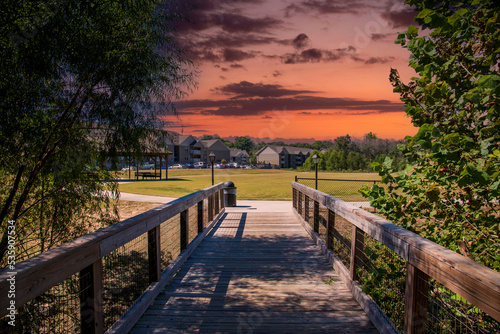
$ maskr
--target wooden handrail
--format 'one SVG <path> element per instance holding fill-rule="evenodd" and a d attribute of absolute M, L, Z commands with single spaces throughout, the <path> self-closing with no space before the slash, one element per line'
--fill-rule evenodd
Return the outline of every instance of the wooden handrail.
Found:
<path fill-rule="evenodd" d="M 496 320 L 500 322 L 500 273 L 486 267 L 450 250 L 371 213 L 331 196 L 293 181 L 292 187 L 297 193 L 296 197 L 306 196 L 347 220 L 357 228 L 379 241 L 406 260 L 413 272 L 415 268 L 437 281 L 472 304 L 478 307 Z M 300 202 L 294 208 L 300 215 Z M 420 276 L 417 271 L 414 276 Z"/>
<path fill-rule="evenodd" d="M 126 243 L 157 227 L 162 223 L 224 189 L 224 184 L 220 183 L 188 195 L 152 209 L 146 212 L 71 241 L 16 264 L 15 276 L 16 284 L 16 308 L 20 307 L 71 276 L 97 263 L 105 256 Z M 11 275 L 9 269 L 3 269 L 0 273 L 0 318 L 6 315 L 10 300 L 6 297 L 10 287 L 7 280 Z"/>

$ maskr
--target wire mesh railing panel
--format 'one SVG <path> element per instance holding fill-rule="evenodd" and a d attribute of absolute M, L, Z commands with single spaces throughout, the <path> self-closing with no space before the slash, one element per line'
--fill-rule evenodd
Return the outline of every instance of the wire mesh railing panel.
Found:
<path fill-rule="evenodd" d="M 209 222 L 208 219 L 209 216 L 208 211 L 208 206 L 209 208 L 208 202 L 209 204 L 208 198 L 205 198 L 203 201 L 203 219 L 204 225 L 203 227 L 205 228 Z"/>
<path fill-rule="evenodd" d="M 161 271 L 165 270 L 168 266 L 180 253 L 180 214 L 178 214 L 164 222 L 160 226 L 160 236 L 161 244 L 160 248 L 161 260 Z"/>
<path fill-rule="evenodd" d="M 427 314 L 427 333 L 433 334 L 469 333 L 473 334 L 500 333 L 500 323 L 496 321 L 483 312 L 478 308 L 472 305 L 458 295 L 434 280 L 429 278 L 428 282 L 427 303 L 426 307 L 428 311 Z"/>
<path fill-rule="evenodd" d="M 384 245 L 367 234 L 364 234 L 364 243 L 361 249 L 357 248 L 356 265 L 356 274 L 359 278 L 359 282 L 364 292 L 372 297 L 373 299 L 398 330 L 403 333 L 404 321 L 406 278 L 406 261 Z"/>
<path fill-rule="evenodd" d="M 9 318 L 5 317 L 0 320 L 0 333 L 39 333 L 43 334 L 47 333 L 80 333 L 80 274 L 75 274 L 50 289 L 38 297 L 30 301 L 16 310 L 15 326 L 8 325 Z"/>
<path fill-rule="evenodd" d="M 120 247 L 103 258 L 103 302 L 104 328 L 110 328 L 137 299 L 149 285 L 148 244 L 147 232 L 137 238 Z"/>
<path fill-rule="evenodd" d="M 328 220 L 328 210 L 325 206 L 319 205 L 318 216 L 318 233 L 322 240 L 327 244 L 327 228 L 326 228 Z"/>
<path fill-rule="evenodd" d="M 335 219 L 333 234 L 333 251 L 335 255 L 339 258 L 346 268 L 350 267 L 351 242 L 352 236 L 352 224 L 348 221 L 336 214 Z"/>

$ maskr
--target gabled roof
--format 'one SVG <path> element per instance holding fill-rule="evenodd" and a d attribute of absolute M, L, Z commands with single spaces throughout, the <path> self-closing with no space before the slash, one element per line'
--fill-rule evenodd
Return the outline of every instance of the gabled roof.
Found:
<path fill-rule="evenodd" d="M 299 154 L 305 155 L 310 154 L 314 151 L 313 150 L 308 148 L 304 148 L 288 146 L 268 145 L 267 145 L 261 149 L 257 152 L 257 156 L 258 155 L 267 148 L 271 149 L 278 154 L 281 154 L 284 150 L 287 154 L 296 155 L 301 155 Z"/>
<path fill-rule="evenodd" d="M 230 156 L 233 157 L 243 156 L 244 157 L 249 157 L 249 155 L 245 150 L 237 149 L 233 149 L 235 148 L 231 149 L 230 150 Z"/>

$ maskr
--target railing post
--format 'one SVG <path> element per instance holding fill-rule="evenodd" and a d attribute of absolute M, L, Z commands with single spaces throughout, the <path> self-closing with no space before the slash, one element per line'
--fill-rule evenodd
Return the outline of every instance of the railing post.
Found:
<path fill-rule="evenodd" d="M 203 214 L 203 200 L 199 202 L 198 203 L 197 209 L 198 221 L 198 233 L 202 233 L 204 229 Z"/>
<path fill-rule="evenodd" d="M 224 199 L 224 195 L 223 191 L 225 190 L 221 189 L 219 192 L 220 205 L 221 209 L 225 207 Z"/>
<path fill-rule="evenodd" d="M 213 196 L 209 196 L 208 199 L 208 222 L 211 222 L 213 219 Z"/>
<path fill-rule="evenodd" d="M 326 231 L 327 236 L 326 239 L 327 248 L 331 250 L 333 250 L 334 242 L 334 238 L 335 218 L 335 212 L 328 210 L 327 224 Z"/>
<path fill-rule="evenodd" d="M 188 210 L 187 210 L 180 212 L 180 250 L 182 251 L 186 249 L 188 245 L 189 241 L 189 237 L 188 232 L 189 234 L 188 221 Z"/>
<path fill-rule="evenodd" d="M 314 201 L 313 220 L 313 226 L 314 232 L 319 233 L 319 222 L 320 218 L 319 213 L 319 203 L 316 201 Z"/>
<path fill-rule="evenodd" d="M 293 207 L 296 211 L 298 207 L 297 202 L 298 202 L 297 195 L 297 190 L 294 188 L 292 188 L 293 196 Z"/>
<path fill-rule="evenodd" d="M 161 267 L 160 260 L 161 262 L 160 245 L 161 245 L 160 240 L 160 226 L 158 226 L 148 231 L 148 252 L 149 274 L 149 283 L 153 283 L 159 281 L 161 274 Z"/>
<path fill-rule="evenodd" d="M 81 333 L 85 333 L 100 334 L 104 332 L 104 328 L 102 304 L 102 274 L 103 270 L 101 258 L 91 265 L 80 271 L 80 325 Z"/>
<path fill-rule="evenodd" d="M 358 280 L 358 276 L 355 269 L 361 267 L 366 262 L 365 258 L 364 249 L 364 232 L 353 224 L 352 231 L 351 252 L 350 271 L 350 275 L 352 280 Z"/>
<path fill-rule="evenodd" d="M 304 203 L 304 218 L 309 224 L 309 198 L 306 194 L 305 196 Z"/>
<path fill-rule="evenodd" d="M 408 334 L 425 334 L 427 331 L 427 312 L 428 290 L 428 276 L 416 267 L 407 262 L 407 272 L 405 296 L 405 309 L 404 332 Z"/>
<path fill-rule="evenodd" d="M 214 199 L 215 209 L 214 216 L 216 215 L 220 212 L 219 209 L 219 192 L 216 192 L 214 195 Z"/>

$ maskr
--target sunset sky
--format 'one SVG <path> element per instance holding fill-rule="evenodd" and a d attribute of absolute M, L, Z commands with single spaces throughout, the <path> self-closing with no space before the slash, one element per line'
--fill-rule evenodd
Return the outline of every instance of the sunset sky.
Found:
<path fill-rule="evenodd" d="M 381 138 L 403 138 L 407 135 L 413 135 L 417 132 L 403 110 L 403 106 L 388 80 L 390 68 L 397 68 L 406 83 L 415 73 L 408 66 L 409 51 L 394 43 L 398 32 L 404 31 L 413 21 L 413 15 L 402 0 L 373 1 L 313 0 L 294 1 L 290 0 L 192 0 L 193 8 L 188 15 L 192 23 L 184 23 L 177 28 L 178 39 L 199 71 L 197 88 L 184 99 L 176 102 L 180 117 L 171 117 L 171 130 L 199 136 L 205 134 L 217 134 L 223 137 L 247 135 L 262 138 L 314 138 L 318 140 L 332 139 L 347 134 L 358 138 L 371 131 Z"/>

